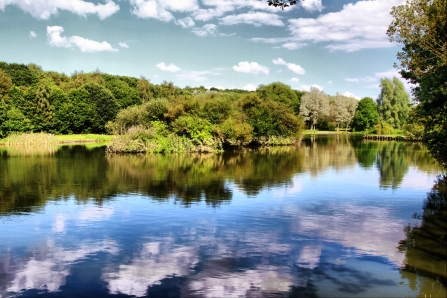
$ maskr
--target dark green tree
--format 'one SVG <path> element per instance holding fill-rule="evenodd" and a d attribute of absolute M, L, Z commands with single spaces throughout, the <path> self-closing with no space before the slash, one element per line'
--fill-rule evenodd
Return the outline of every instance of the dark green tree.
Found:
<path fill-rule="evenodd" d="M 443 0 L 426 1 L 422 0 L 409 0 L 404 4 L 393 8 L 391 13 L 394 18 L 388 29 L 387 33 L 391 41 L 396 41 L 404 46 L 397 56 L 400 61 L 399 67 L 401 75 L 415 85 L 412 91 L 415 99 L 418 103 L 417 110 L 425 127 L 424 136 L 431 152 L 442 164 L 447 165 L 447 48 L 447 2 Z"/>
<path fill-rule="evenodd" d="M 369 97 L 365 97 L 360 100 L 354 117 L 354 122 L 353 126 L 356 131 L 367 131 L 373 128 L 376 123 L 377 123 L 378 119 L 377 105 L 375 103 L 373 99 Z"/>

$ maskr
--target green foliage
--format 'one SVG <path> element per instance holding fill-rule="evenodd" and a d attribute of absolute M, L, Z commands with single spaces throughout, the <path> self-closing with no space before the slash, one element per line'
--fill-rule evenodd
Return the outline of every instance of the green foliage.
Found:
<path fill-rule="evenodd" d="M 151 89 L 151 84 L 144 76 L 140 78 L 137 83 L 137 91 L 142 103 L 143 103 L 153 98 L 152 90 Z"/>
<path fill-rule="evenodd" d="M 391 13 L 394 18 L 387 32 L 391 40 L 403 44 L 402 51 L 398 53 L 401 75 L 415 85 L 413 92 L 415 100 L 419 103 L 417 107 L 420 120 L 424 125 L 424 138 L 433 155 L 443 164 L 447 166 L 447 44 L 447 2 L 443 0 L 424 1 L 420 0 L 409 0 L 403 5 L 394 7 Z"/>
<path fill-rule="evenodd" d="M 353 127 L 355 131 L 365 131 L 367 132 L 371 130 L 378 121 L 378 117 L 377 106 L 372 98 L 366 97 L 360 100 L 355 114 L 354 119 Z"/>
<path fill-rule="evenodd" d="M 267 85 L 259 85 L 256 92 L 261 99 L 266 100 L 270 100 L 283 103 L 289 107 L 293 108 L 294 113 L 299 114 L 299 108 L 300 104 L 298 94 L 288 85 L 284 84 L 280 82 L 275 82 Z"/>
<path fill-rule="evenodd" d="M 243 112 L 247 115 L 247 121 L 253 129 L 253 136 L 256 140 L 262 137 L 283 136 L 294 136 L 298 137 L 302 129 L 302 121 L 299 117 L 295 116 L 291 110 L 283 103 L 270 100 L 262 100 L 255 94 L 248 94 L 239 101 Z"/>
<path fill-rule="evenodd" d="M 132 105 L 136 105 L 142 103 L 139 93 L 135 88 L 131 88 L 124 78 L 126 77 L 115 76 L 103 74 L 102 76 L 105 81 L 105 87 L 110 90 L 114 97 L 119 108 L 122 109 Z"/>
<path fill-rule="evenodd" d="M 379 115 L 382 120 L 386 122 L 391 126 L 396 129 L 401 129 L 406 122 L 408 115 L 410 107 L 410 99 L 409 95 L 405 90 L 402 82 L 395 77 L 394 77 L 392 81 L 390 79 L 386 78 L 381 79 L 381 92 L 377 100 L 378 110 Z"/>
<path fill-rule="evenodd" d="M 222 136 L 224 140 L 225 144 L 232 146 L 245 146 L 249 144 L 252 140 L 253 136 L 252 135 L 253 129 L 250 124 L 242 122 L 237 118 L 228 118 L 219 127 L 220 131 L 219 131 Z"/>
<path fill-rule="evenodd" d="M 0 69 L 4 71 L 11 79 L 13 84 L 16 86 L 30 86 L 38 82 L 39 78 L 35 74 L 27 65 L 14 63 L 8 64 L 4 62 L 0 62 Z"/>
<path fill-rule="evenodd" d="M 111 92 L 104 87 L 99 85 L 95 83 L 90 83 L 83 86 L 82 88 L 88 92 L 89 98 L 88 102 L 94 106 L 95 113 L 92 122 L 92 128 L 91 132 L 100 133 L 105 132 L 105 124 L 109 121 L 114 120 L 119 109 L 118 105 L 117 105 Z"/>
<path fill-rule="evenodd" d="M 218 98 L 211 99 L 207 100 L 204 104 L 202 113 L 205 118 L 213 124 L 217 124 L 221 123 L 227 119 L 232 113 L 233 107 L 229 100 L 218 97 Z"/>
<path fill-rule="evenodd" d="M 13 86 L 11 78 L 2 70 L 0 68 L 0 100 L 4 99 L 8 94 L 12 86 Z"/>

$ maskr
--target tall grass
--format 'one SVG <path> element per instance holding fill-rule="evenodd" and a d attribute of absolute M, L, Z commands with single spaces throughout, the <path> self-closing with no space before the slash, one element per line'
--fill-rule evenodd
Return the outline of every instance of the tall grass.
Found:
<path fill-rule="evenodd" d="M 11 135 L 7 137 L 5 141 L 6 145 L 40 145 L 38 146 L 44 145 L 57 144 L 58 142 L 55 135 L 41 132 L 42 133 L 31 133 L 11 134 Z"/>

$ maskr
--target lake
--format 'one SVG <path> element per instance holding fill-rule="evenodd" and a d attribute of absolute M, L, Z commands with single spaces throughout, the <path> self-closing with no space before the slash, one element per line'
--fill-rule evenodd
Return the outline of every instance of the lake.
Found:
<path fill-rule="evenodd" d="M 259 297 L 446 297 L 446 182 L 436 180 L 442 172 L 421 143 L 364 141 L 343 135 L 305 137 L 300 147 L 276 148 L 214 154 L 129 155 L 107 155 L 103 147 L 74 146 L 35 148 L 0 147 L 0 297 Z"/>

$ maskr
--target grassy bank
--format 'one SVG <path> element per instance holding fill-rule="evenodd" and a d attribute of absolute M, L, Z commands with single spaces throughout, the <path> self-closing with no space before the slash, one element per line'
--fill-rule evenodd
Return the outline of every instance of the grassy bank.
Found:
<path fill-rule="evenodd" d="M 0 139 L 0 145 L 32 145 L 63 144 L 74 144 L 97 143 L 107 143 L 113 140 L 114 136 L 109 135 L 93 134 L 84 134 L 62 135 L 57 135 L 45 133 L 24 133 L 20 134 L 13 134 L 4 139 Z"/>

